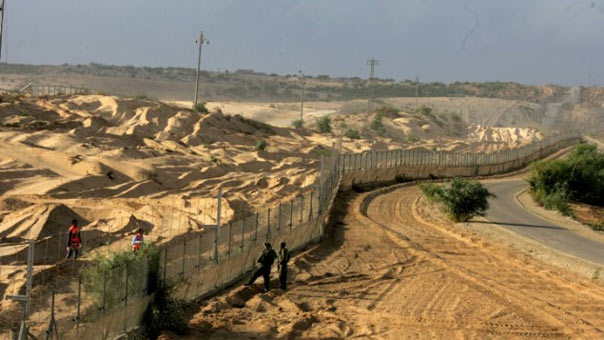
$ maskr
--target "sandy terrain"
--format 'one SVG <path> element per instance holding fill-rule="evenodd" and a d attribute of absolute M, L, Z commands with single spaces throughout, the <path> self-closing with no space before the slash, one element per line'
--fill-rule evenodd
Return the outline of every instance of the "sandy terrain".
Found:
<path fill-rule="evenodd" d="M 386 133 L 379 137 L 369 127 L 376 114 L 366 115 L 366 100 L 319 102 L 304 102 L 304 125 L 315 132 L 317 119 L 324 116 L 330 116 L 332 129 L 335 136 L 343 135 L 348 129 L 354 129 L 360 132 L 363 138 L 375 140 L 377 149 L 391 149 L 414 146 L 453 151 L 491 152 L 509 148 L 516 148 L 543 138 L 543 134 L 532 128 L 519 125 L 509 125 L 517 127 L 505 127 L 489 125 L 484 121 L 493 115 L 499 115 L 515 103 L 506 100 L 477 98 L 421 98 L 423 103 L 433 108 L 433 113 L 427 116 L 415 113 L 414 98 L 391 98 L 378 101 L 382 105 L 391 106 L 401 110 L 398 114 L 386 115 L 382 118 Z M 206 106 L 210 109 L 218 109 L 229 114 L 239 114 L 245 117 L 282 127 L 289 127 L 293 121 L 300 118 L 300 103 L 240 102 L 209 102 Z M 183 101 L 168 101 L 168 103 L 185 108 L 191 107 L 191 102 Z M 364 150 L 353 145 L 347 145 L 352 151 Z"/>
<path fill-rule="evenodd" d="M 373 194 L 343 194 L 337 208 L 338 218 L 328 229 L 326 240 L 314 249 L 295 258 L 292 267 L 293 286 L 286 292 L 259 293 L 259 284 L 251 288 L 238 287 L 201 304 L 198 312 L 191 315 L 189 339 L 205 337 L 216 339 L 304 338 L 309 339 L 339 338 L 346 337 L 393 339 L 443 338 L 478 339 L 501 338 L 601 338 L 604 334 L 602 315 L 604 311 L 604 291 L 601 284 L 552 267 L 508 247 L 497 245 L 479 233 L 472 232 L 462 225 L 451 225 L 441 215 L 418 202 L 419 192 L 416 186 L 404 187 L 395 190 L 387 189 L 372 199 Z"/>
<path fill-rule="evenodd" d="M 314 183 L 319 155 L 327 150 L 338 135 L 337 117 L 345 117 L 351 126 L 366 124 L 370 117 L 351 111 L 346 117 L 343 113 L 363 101 L 348 103 L 307 103 L 309 120 L 325 115 L 333 116 L 334 134 L 321 134 L 305 129 L 299 131 L 285 127 L 300 113 L 295 103 L 260 104 L 240 103 L 213 107 L 212 114 L 200 115 L 189 110 L 153 100 L 96 95 L 42 98 L 23 97 L 19 100 L 0 103 L 0 290 L 0 296 L 21 292 L 26 271 L 22 265 L 25 256 L 25 239 L 44 240 L 36 253 L 35 275 L 43 281 L 48 271 L 55 271 L 67 280 L 94 255 L 108 250 L 128 249 L 130 237 L 138 227 L 145 229 L 147 239 L 160 244 L 171 242 L 190 230 L 202 230 L 204 225 L 215 223 L 216 203 L 214 198 L 220 186 L 224 189 L 223 223 L 295 195 Z M 402 111 L 400 116 L 383 118 L 390 133 L 418 134 L 423 139 L 412 141 L 391 135 L 375 138 L 377 149 L 405 147 L 456 150 L 489 151 L 516 147 L 543 137 L 533 129 L 485 127 L 454 121 L 449 117 L 421 117 Z M 333 275 L 350 275 L 354 282 L 358 271 L 365 271 L 367 263 L 360 260 L 349 266 L 346 262 L 361 255 L 383 257 L 376 266 L 379 273 L 396 276 L 401 269 L 395 266 L 391 275 L 378 265 L 392 266 L 394 259 L 409 259 L 417 253 L 372 253 L 372 247 L 360 246 L 359 234 L 350 239 L 340 234 L 335 238 L 296 264 L 296 280 L 308 286 L 329 286 Z M 78 218 L 83 226 L 84 260 L 68 264 L 62 261 L 65 232 L 72 218 Z M 321 337 L 329 333 L 313 333 L 314 316 L 289 330 L 270 329 L 268 334 L 297 334 L 303 328 L 302 334 Z M 353 140 L 344 139 L 344 152 L 370 150 L 372 139 Z M 336 298 L 328 297 L 325 301 L 293 311 L 310 318 L 311 310 L 332 308 Z M 448 126 L 444 123 L 461 126 L 463 134 L 449 139 L 437 138 Z M 375 285 L 375 292 L 383 288 L 382 278 L 359 276 L 361 284 Z M 370 334 L 373 329 L 358 330 L 355 324 L 365 311 L 354 318 L 353 307 L 350 312 L 352 334 Z M 340 251 L 339 245 L 348 243 L 353 247 L 342 256 L 333 258 L 322 256 Z M 3 298 L 0 303 L 0 321 L 2 312 L 16 306 Z M 369 244 L 378 244 L 389 233 L 377 232 Z M 248 116 L 284 126 L 272 126 L 244 118 Z M 354 283 L 349 289 L 364 300 L 364 295 Z M 268 144 L 265 150 L 256 150 L 257 143 L 263 140 Z M 262 321 L 255 324 L 261 331 L 267 327 Z M 363 216 L 357 216 L 353 218 L 350 223 L 357 223 Z M 326 268 L 344 266 L 332 272 Z M 310 267 L 317 260 L 319 265 Z"/>
<path fill-rule="evenodd" d="M 109 250 L 128 249 L 130 236 L 139 228 L 143 228 L 147 239 L 159 244 L 170 242 L 191 230 L 202 230 L 204 224 L 215 224 L 216 198 L 219 185 L 224 189 L 223 222 L 249 214 L 259 208 L 296 195 L 314 183 L 320 153 L 328 150 L 338 134 L 321 134 L 311 131 L 271 126 L 236 115 L 223 114 L 219 109 L 248 108 L 247 116 L 257 118 L 261 104 L 215 107 L 211 114 L 204 115 L 153 100 L 96 95 L 36 98 L 28 97 L 0 103 L 0 275 L 6 284 L 0 287 L 0 295 L 13 294 L 23 289 L 25 270 L 21 265 L 26 259 L 26 240 L 39 240 L 35 272 L 39 275 L 58 263 L 57 270 L 62 266 L 66 230 L 73 218 L 80 219 L 84 242 L 84 260 Z M 376 138 L 375 148 L 434 148 L 435 138 L 410 142 L 387 137 Z M 452 140 L 437 145 L 444 148 L 457 149 L 481 144 L 477 140 L 487 141 L 494 133 L 458 122 L 478 137 L 474 141 Z M 277 104 L 277 110 L 287 110 L 288 115 L 265 115 L 264 119 L 273 123 L 297 118 L 296 104 Z M 513 147 L 541 137 L 523 130 L 505 136 L 521 136 L 508 142 L 494 141 L 493 145 Z M 344 139 L 344 152 L 370 150 L 372 141 L 368 139 L 354 140 Z M 307 117 L 333 114 L 339 109 L 337 105 L 326 107 L 310 102 Z M 70 265 L 63 274 L 66 281 L 78 269 Z M 266 150 L 260 152 L 254 147 L 261 139 L 267 142 Z M 3 299 L 0 308 L 5 309 L 15 304 Z M 388 127 L 394 131 L 409 126 L 402 124 Z M 416 123 L 410 119 L 409 125 L 416 129 Z"/>
<path fill-rule="evenodd" d="M 84 242 L 84 260 L 109 250 L 128 249 L 131 235 L 139 228 L 143 228 L 147 239 L 159 244 L 170 242 L 190 230 L 202 230 L 205 224 L 215 224 L 216 196 L 220 185 L 224 189 L 223 222 L 246 215 L 258 209 L 298 194 L 314 183 L 320 153 L 330 148 L 337 134 L 319 134 L 308 130 L 274 127 L 236 115 L 223 114 L 217 106 L 211 114 L 204 115 L 156 101 L 137 98 L 122 98 L 100 95 L 34 98 L 26 96 L 16 101 L 0 102 L 0 277 L 5 284 L 0 287 L 0 296 L 16 293 L 22 289 L 25 274 L 26 240 L 40 240 L 36 254 L 36 274 L 44 273 L 57 263 L 57 274 L 62 266 L 66 230 L 73 218 L 80 219 Z M 376 140 L 376 149 L 393 148 L 433 148 L 434 139 L 410 143 L 381 137 Z M 344 139 L 344 152 L 356 152 L 370 149 L 372 141 L 367 139 L 355 140 Z M 334 108 L 317 108 L 314 115 L 333 114 Z M 70 265 L 63 274 L 66 281 L 77 269 Z M 291 111 L 291 118 L 297 117 L 295 104 L 282 105 Z M 266 150 L 258 151 L 255 146 L 261 139 L 267 142 Z M 459 139 L 447 142 L 454 146 L 470 145 Z M 3 310 L 14 304 L 2 298 L 0 306 Z M 514 143 L 531 142 L 528 137 Z M 265 116 L 273 122 L 277 116 Z M 258 107 L 250 105 L 250 113 Z"/>
<path fill-rule="evenodd" d="M 18 293 L 24 284 L 26 249 L 25 240 L 40 240 L 36 254 L 36 274 L 61 261 L 65 255 L 66 231 L 73 217 L 79 219 L 82 227 L 84 259 L 107 250 L 129 249 L 129 240 L 137 228 L 143 228 L 147 240 L 160 244 L 166 243 L 191 230 L 202 230 L 204 224 L 215 224 L 216 196 L 220 185 L 225 190 L 222 211 L 224 222 L 249 214 L 259 208 L 299 194 L 313 184 L 322 146 L 331 147 L 332 140 L 326 136 L 305 136 L 290 129 L 273 127 L 237 116 L 227 116 L 218 111 L 204 116 L 154 101 L 91 95 L 85 96 L 46 98 L 23 98 L 19 101 L 0 103 L 0 282 L 0 311 L 14 304 L 4 299 L 4 295 Z M 257 151 L 255 146 L 261 139 L 267 142 L 266 150 Z M 65 274 L 74 274 L 71 265 Z"/>

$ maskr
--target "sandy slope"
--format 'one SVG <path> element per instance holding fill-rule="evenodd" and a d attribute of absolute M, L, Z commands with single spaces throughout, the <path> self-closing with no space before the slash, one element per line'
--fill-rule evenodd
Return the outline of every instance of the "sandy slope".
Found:
<path fill-rule="evenodd" d="M 36 273 L 42 273 L 50 266 L 63 267 L 65 232 L 71 220 L 77 217 L 83 226 L 84 260 L 107 250 L 128 249 L 130 236 L 140 227 L 145 231 L 147 240 L 162 244 L 173 241 L 190 230 L 203 230 L 205 224 L 214 224 L 217 207 L 215 199 L 220 185 L 224 190 L 223 223 L 298 194 L 313 184 L 320 154 L 330 147 L 338 134 L 318 134 L 311 131 L 272 126 L 235 115 L 224 114 L 218 110 L 202 115 L 158 101 L 97 95 L 44 98 L 23 97 L 19 100 L 0 103 L 0 280 L 11 284 L 0 285 L 0 296 L 17 293 L 23 286 L 24 268 L 14 265 L 25 261 L 25 239 L 42 240 L 36 253 Z M 533 130 L 484 128 L 464 126 L 474 140 L 449 140 L 445 148 L 487 151 L 505 147 L 516 147 L 541 136 Z M 420 118 L 410 115 L 406 123 L 388 125 L 392 131 L 408 128 L 425 133 L 425 140 L 404 144 L 391 136 L 376 138 L 376 149 L 445 147 L 434 138 L 440 131 L 435 127 L 427 131 L 413 121 Z M 372 140 L 344 140 L 344 152 L 370 150 Z M 317 117 L 338 110 L 338 105 L 325 108 L 311 103 L 308 107 Z M 267 142 L 266 150 L 256 150 L 256 144 L 262 140 Z M 296 104 L 283 107 L 297 117 Z M 71 265 L 64 273 L 67 281 L 74 270 Z M 0 306 L 3 310 L 12 304 L 2 298 Z M 366 118 L 357 114 L 360 123 Z"/>
<path fill-rule="evenodd" d="M 433 108 L 434 115 L 424 116 L 415 113 L 415 98 L 393 98 L 383 99 L 375 106 L 386 105 L 402 110 L 399 114 L 382 117 L 387 133 L 383 136 L 377 136 L 368 128 L 375 115 L 366 115 L 366 100 L 319 102 L 313 101 L 304 103 L 304 118 L 307 127 L 316 131 L 316 120 L 326 115 L 331 118 L 334 135 L 342 135 L 351 128 L 361 132 L 362 137 L 376 140 L 378 149 L 408 147 L 412 145 L 447 150 L 470 150 L 476 152 L 491 152 L 508 148 L 515 148 L 543 138 L 542 134 L 530 126 L 538 126 L 536 122 L 540 116 L 531 117 L 533 111 L 539 110 L 537 104 L 497 99 L 465 98 L 422 98 L 420 104 Z M 278 126 L 289 127 L 294 120 L 300 119 L 300 103 L 238 102 L 210 102 L 206 105 L 211 109 L 219 109 L 226 113 L 236 114 Z M 191 102 L 171 102 L 180 107 L 191 107 Z M 463 119 L 459 120 L 453 119 L 453 115 Z M 352 150 L 362 150 L 351 145 Z M 513 117 L 524 117 L 522 121 Z"/>
<path fill-rule="evenodd" d="M 548 266 L 527 256 L 493 244 L 488 240 L 457 225 L 453 226 L 431 213 L 424 212 L 415 204 L 420 192 L 415 186 L 387 192 L 365 202 L 367 194 L 343 196 L 337 221 L 329 228 L 326 241 L 315 249 L 294 259 L 292 278 L 294 284 L 288 292 L 273 291 L 266 294 L 259 293 L 259 288 L 236 288 L 201 305 L 198 313 L 193 315 L 189 322 L 192 329 L 188 338 L 206 337 L 216 339 L 302 338 L 309 339 L 342 338 L 416 339 L 421 338 L 468 339 L 511 338 L 600 338 L 604 336 L 604 325 L 601 316 L 604 311 L 604 292 L 601 285 Z"/>
<path fill-rule="evenodd" d="M 274 127 L 237 116 L 224 115 L 219 110 L 205 116 L 155 101 L 90 95 L 86 96 L 43 98 L 23 98 L 19 101 L 0 103 L 0 280 L 10 285 L 0 285 L 0 311 L 12 304 L 3 295 L 17 293 L 22 287 L 25 268 L 12 266 L 25 260 L 25 239 L 41 240 L 36 251 L 36 272 L 63 260 L 66 230 L 73 218 L 79 219 L 82 226 L 85 258 L 98 251 L 128 249 L 130 236 L 140 227 L 146 232 L 146 239 L 160 244 L 168 242 L 190 230 L 202 230 L 205 224 L 214 224 L 217 207 L 215 198 L 220 185 L 224 190 L 222 213 L 224 222 L 298 194 L 313 184 L 322 145 L 330 148 L 332 142 L 328 137 L 315 136 L 311 139 L 290 129 Z M 260 140 L 266 141 L 267 149 L 258 151 L 255 147 Z"/>

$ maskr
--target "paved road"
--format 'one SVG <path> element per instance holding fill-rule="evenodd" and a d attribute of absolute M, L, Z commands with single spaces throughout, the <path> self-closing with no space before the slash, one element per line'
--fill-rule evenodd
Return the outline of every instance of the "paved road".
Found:
<path fill-rule="evenodd" d="M 526 183 L 522 180 L 505 180 L 507 181 L 485 183 L 488 189 L 499 197 L 491 201 L 490 208 L 487 213 L 487 217 L 490 223 L 497 224 L 558 250 L 590 261 L 596 263 L 604 265 L 604 243 L 588 239 L 578 234 L 539 217 L 523 209 L 514 198 L 516 194 L 526 188 Z"/>

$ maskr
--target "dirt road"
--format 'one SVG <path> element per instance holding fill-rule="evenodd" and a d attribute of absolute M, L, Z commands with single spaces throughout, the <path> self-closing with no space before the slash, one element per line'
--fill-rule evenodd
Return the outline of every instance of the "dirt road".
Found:
<path fill-rule="evenodd" d="M 336 208 L 336 222 L 328 228 L 326 239 L 320 246 L 292 260 L 293 284 L 288 292 L 275 291 L 260 294 L 260 283 L 251 288 L 238 287 L 201 304 L 189 321 L 192 331 L 190 338 L 204 336 L 216 339 L 239 338 L 279 338 L 298 337 L 316 339 L 349 337 L 385 339 L 418 338 L 460 338 L 477 339 L 500 338 L 604 338 L 604 288 L 599 284 L 550 267 L 527 256 L 513 252 L 467 231 L 462 226 L 446 223 L 433 209 L 418 201 L 420 194 L 416 186 L 387 191 L 372 198 L 372 193 L 345 195 Z"/>

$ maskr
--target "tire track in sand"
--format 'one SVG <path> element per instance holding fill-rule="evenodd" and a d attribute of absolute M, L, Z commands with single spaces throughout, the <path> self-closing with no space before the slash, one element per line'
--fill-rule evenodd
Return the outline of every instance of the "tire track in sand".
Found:
<path fill-rule="evenodd" d="M 596 338 L 604 338 L 602 319 L 597 316 L 604 312 L 604 298 L 599 287 L 587 289 L 583 283 L 581 292 L 574 291 L 564 280 L 544 276 L 504 257 L 494 255 L 487 249 L 480 248 L 467 239 L 427 222 L 416 213 L 415 202 L 420 193 L 417 187 L 404 187 L 378 196 L 368 202 L 366 211 L 359 209 L 359 220 L 367 219 L 366 223 L 372 223 L 390 232 L 391 237 L 402 246 L 409 245 L 411 253 L 444 270 L 439 291 L 427 297 L 416 296 L 423 308 L 422 315 L 430 315 L 435 305 L 449 307 L 437 309 L 437 314 L 446 319 L 456 315 L 456 310 L 464 307 L 454 303 L 447 305 L 447 300 L 460 302 L 459 289 L 461 285 L 491 301 L 486 304 L 477 306 L 485 309 L 461 323 L 477 326 L 489 333 L 505 334 L 509 329 L 512 334 L 530 337 L 555 337 L 576 336 Z"/>
<path fill-rule="evenodd" d="M 521 258 L 502 248 L 488 245 L 486 241 L 458 230 L 433 216 L 418 213 L 415 202 L 420 194 L 416 186 L 397 188 L 393 187 L 363 194 L 341 193 L 323 242 L 314 248 L 294 258 L 291 268 L 295 278 L 287 292 L 272 291 L 266 294 L 261 293 L 260 283 L 255 287 L 237 287 L 209 301 L 189 322 L 192 328 L 201 330 L 199 337 L 227 339 L 268 338 L 298 338 L 313 339 L 338 338 L 407 339 L 574 338 L 603 339 L 604 293 L 599 285 L 571 276 L 564 278 L 536 260 Z M 238 307 L 227 307 L 230 300 L 238 301 Z"/>

